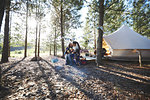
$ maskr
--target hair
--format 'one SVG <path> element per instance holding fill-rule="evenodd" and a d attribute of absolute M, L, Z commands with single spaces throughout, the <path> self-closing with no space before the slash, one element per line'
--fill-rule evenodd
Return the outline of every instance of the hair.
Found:
<path fill-rule="evenodd" d="M 73 41 L 73 44 L 76 44 L 78 47 L 80 51 L 81 49 L 79 43 L 77 41 Z"/>
<path fill-rule="evenodd" d="M 73 43 L 69 43 L 68 47 L 71 48 L 71 46 L 69 46 Z"/>

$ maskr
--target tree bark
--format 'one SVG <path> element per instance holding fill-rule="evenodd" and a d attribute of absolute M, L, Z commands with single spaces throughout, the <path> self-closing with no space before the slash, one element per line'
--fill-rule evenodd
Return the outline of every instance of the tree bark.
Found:
<path fill-rule="evenodd" d="M 36 1 L 36 31 L 35 44 L 35 57 L 37 57 L 37 41 L 38 29 L 38 23 L 37 16 L 38 18 L 37 13 L 37 0 Z"/>
<path fill-rule="evenodd" d="M 50 45 L 50 56 L 51 54 L 51 43 Z"/>
<path fill-rule="evenodd" d="M 96 33 L 95 29 L 96 25 L 95 24 L 95 20 L 94 22 L 94 48 L 96 51 Z"/>
<path fill-rule="evenodd" d="M 5 0 L 0 0 L 0 33 L 1 31 L 1 27 L 4 15 L 5 5 Z"/>
<path fill-rule="evenodd" d="M 40 42 L 41 30 L 41 16 L 39 16 L 39 30 L 38 43 L 38 58 L 40 55 Z M 40 0 L 39 1 L 38 13 L 42 12 L 41 11 L 40 8 L 41 4 Z"/>
<path fill-rule="evenodd" d="M 0 88 L 2 85 L 2 70 L 0 65 Z"/>
<path fill-rule="evenodd" d="M 35 24 L 37 24 L 36 27 L 36 31 L 35 44 L 35 57 L 37 57 L 37 41 L 38 29 L 38 22 Z"/>
<path fill-rule="evenodd" d="M 41 22 L 39 25 L 39 30 L 38 43 L 38 58 L 40 55 L 40 41 L 41 29 Z"/>
<path fill-rule="evenodd" d="M 103 28 L 103 22 L 104 22 L 104 0 L 99 0 L 99 29 L 98 29 L 98 38 L 97 38 L 97 60 L 96 61 L 98 66 L 99 65 L 102 64 L 102 39 L 103 39 L 103 29 L 102 28 Z M 101 27 L 102 27 L 102 28 Z"/>
<path fill-rule="evenodd" d="M 55 26 L 55 30 L 54 43 L 54 56 L 56 56 L 56 28 Z"/>
<path fill-rule="evenodd" d="M 26 5 L 27 9 L 26 16 L 26 28 L 25 41 L 25 47 L 24 54 L 24 58 L 27 57 L 27 41 L 28 29 L 28 0 L 27 0 L 27 4 Z"/>
<path fill-rule="evenodd" d="M 10 18 L 9 23 L 10 21 L 9 28 L 9 45 L 8 49 L 9 47 L 8 52 L 8 57 L 10 57 L 10 51 L 11 53 L 10 48 L 11 44 L 10 46 L 11 42 L 10 44 L 11 40 L 11 33 L 12 21 L 12 11 L 10 14 Z"/>
<path fill-rule="evenodd" d="M 56 57 L 57 55 L 57 41 L 56 43 Z"/>
<path fill-rule="evenodd" d="M 6 13 L 5 22 L 4 35 L 4 41 L 3 46 L 2 57 L 1 62 L 3 63 L 8 62 L 8 56 L 9 42 L 9 19 L 10 5 L 10 0 L 6 0 Z"/>
<path fill-rule="evenodd" d="M 65 52 L 64 45 L 64 39 L 63 26 L 63 0 L 61 0 L 61 9 L 60 7 L 61 11 L 61 20 L 60 18 L 61 22 L 61 39 L 62 51 L 62 56 L 64 59 L 64 50 Z"/>
<path fill-rule="evenodd" d="M 1 27 L 3 19 L 5 7 L 5 0 L 0 0 L 0 33 L 1 31 Z M 1 76 L 2 78 L 1 71 L 2 73 L 1 67 L 0 65 L 0 86 L 2 85 Z"/>

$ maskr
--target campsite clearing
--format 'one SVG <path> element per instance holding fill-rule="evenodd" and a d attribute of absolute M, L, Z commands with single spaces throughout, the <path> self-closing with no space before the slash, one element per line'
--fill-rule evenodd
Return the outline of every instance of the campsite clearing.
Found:
<path fill-rule="evenodd" d="M 94 62 L 87 65 L 78 67 L 66 66 L 64 64 L 64 59 L 58 58 L 59 59 L 58 63 L 52 63 L 50 62 L 53 56 L 50 57 L 44 57 L 42 61 L 33 62 L 29 60 L 32 58 L 20 59 L 10 58 L 10 62 L 1 65 L 3 70 L 3 82 L 5 82 L 5 88 L 9 89 L 9 91 L 3 90 L 1 88 L 0 94 L 0 98 L 9 100 L 14 99 L 47 99 L 59 100 L 62 99 L 75 99 L 100 100 L 104 100 L 113 99 L 124 100 L 129 99 L 136 100 L 140 99 L 141 100 L 150 100 L 150 64 L 145 64 L 141 67 L 138 66 L 138 63 L 134 62 L 120 62 L 108 61 L 104 61 L 104 65 L 97 67 Z M 8 95 L 5 94 L 8 93 Z"/>

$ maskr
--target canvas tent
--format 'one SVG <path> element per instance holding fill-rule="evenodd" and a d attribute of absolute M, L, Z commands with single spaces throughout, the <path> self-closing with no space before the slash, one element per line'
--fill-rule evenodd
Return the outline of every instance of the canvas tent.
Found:
<path fill-rule="evenodd" d="M 134 51 L 140 51 L 143 58 L 150 58 L 150 39 L 147 38 L 137 33 L 129 28 L 129 27 L 125 25 L 123 26 L 113 33 L 109 35 L 104 36 L 103 43 L 103 47 L 106 48 L 107 52 L 110 56 L 115 58 L 116 57 L 120 57 L 125 58 L 125 57 L 129 58 L 133 57 L 131 58 L 138 58 L 138 53 Z"/>

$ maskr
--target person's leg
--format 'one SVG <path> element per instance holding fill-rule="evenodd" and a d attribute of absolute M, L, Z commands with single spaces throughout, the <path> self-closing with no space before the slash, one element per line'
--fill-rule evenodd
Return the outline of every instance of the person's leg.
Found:
<path fill-rule="evenodd" d="M 68 53 L 65 57 L 66 61 L 65 65 L 69 65 Z"/>
<path fill-rule="evenodd" d="M 74 63 L 76 66 L 77 62 L 77 54 L 74 54 Z"/>
<path fill-rule="evenodd" d="M 68 54 L 69 65 L 71 65 L 72 67 L 73 63 L 73 55 L 72 54 Z"/>
<path fill-rule="evenodd" d="M 81 56 L 77 55 L 76 62 L 79 67 L 80 65 L 80 57 Z"/>
<path fill-rule="evenodd" d="M 73 54 L 73 63 L 75 67 L 77 64 L 77 58 L 76 60 L 77 56 L 76 54 Z"/>

